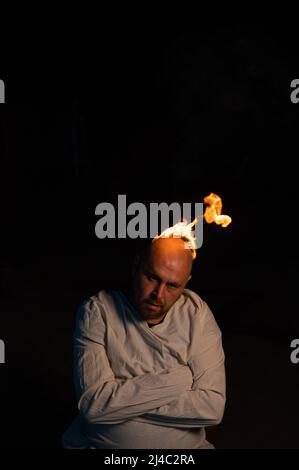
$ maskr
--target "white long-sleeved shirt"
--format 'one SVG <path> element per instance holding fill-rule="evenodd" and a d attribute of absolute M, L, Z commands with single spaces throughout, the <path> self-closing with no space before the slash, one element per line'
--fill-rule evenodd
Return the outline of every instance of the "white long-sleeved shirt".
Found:
<path fill-rule="evenodd" d="M 75 335 L 75 383 L 80 413 L 63 438 L 65 447 L 102 448 L 206 448 L 213 447 L 206 441 L 204 426 L 218 424 L 222 419 L 225 402 L 225 381 L 224 356 L 221 339 L 221 333 L 212 313 L 206 303 L 190 290 L 186 289 L 167 313 L 162 323 L 150 327 L 121 293 L 116 291 L 101 292 L 82 305 L 78 313 Z"/>

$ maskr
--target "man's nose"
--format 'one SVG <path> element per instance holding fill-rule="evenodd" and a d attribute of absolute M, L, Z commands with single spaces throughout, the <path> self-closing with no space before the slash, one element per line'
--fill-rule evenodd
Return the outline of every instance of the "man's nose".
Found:
<path fill-rule="evenodd" d="M 164 292 L 165 286 L 165 285 L 161 283 L 162 284 L 157 284 L 157 285 L 152 293 L 154 297 L 158 300 L 162 300 Z"/>

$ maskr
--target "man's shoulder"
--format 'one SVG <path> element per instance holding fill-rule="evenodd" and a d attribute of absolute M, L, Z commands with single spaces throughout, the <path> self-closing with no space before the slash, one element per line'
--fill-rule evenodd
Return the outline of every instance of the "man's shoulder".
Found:
<path fill-rule="evenodd" d="M 94 308 L 105 303 L 108 299 L 110 299 L 114 291 L 110 290 L 102 289 L 97 292 L 89 297 L 84 299 L 81 304 L 81 306 L 83 306 L 86 308 Z"/>
<path fill-rule="evenodd" d="M 189 289 L 184 289 L 183 293 L 185 297 L 187 303 L 191 304 L 191 309 L 193 313 L 194 318 L 202 324 L 211 323 L 211 322 L 216 324 L 215 318 L 207 302 L 202 299 L 198 294 L 193 291 Z"/>
<path fill-rule="evenodd" d="M 183 292 L 186 302 L 188 302 L 194 305 L 195 309 L 200 311 L 206 308 L 207 306 L 206 302 L 195 292 L 190 289 L 186 289 L 186 287 Z"/>
<path fill-rule="evenodd" d="M 83 300 L 80 305 L 78 310 L 77 317 L 79 318 L 87 315 L 91 315 L 98 314 L 104 309 L 105 309 L 105 302 L 110 295 L 108 291 L 102 289 L 93 295 Z"/>
<path fill-rule="evenodd" d="M 76 338 L 88 337 L 96 342 L 103 342 L 103 333 L 105 330 L 107 309 L 104 303 L 104 299 L 106 295 L 108 295 L 106 291 L 101 290 L 97 293 L 84 300 L 79 307 L 76 315 L 75 322 L 75 334 L 74 332 Z"/>

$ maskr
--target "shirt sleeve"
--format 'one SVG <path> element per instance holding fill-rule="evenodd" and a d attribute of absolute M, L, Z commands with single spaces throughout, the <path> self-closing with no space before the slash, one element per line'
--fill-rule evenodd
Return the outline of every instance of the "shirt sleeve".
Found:
<path fill-rule="evenodd" d="M 160 425 L 180 427 L 199 427 L 219 424 L 223 417 L 226 395 L 226 386 L 224 360 L 224 352 L 222 347 L 221 332 L 209 307 L 205 304 L 203 316 L 199 330 L 200 334 L 196 337 L 194 342 L 196 346 L 194 354 L 189 359 L 188 364 L 193 374 L 193 385 L 192 390 L 183 392 L 179 397 L 167 404 L 158 408 L 153 412 L 145 414 L 140 420 L 159 424 Z"/>
<path fill-rule="evenodd" d="M 161 373 L 148 373 L 128 379 L 120 379 L 116 378 L 110 366 L 105 347 L 105 323 L 101 314 L 101 308 L 105 308 L 92 300 L 82 305 L 78 312 L 76 324 L 74 350 L 74 363 L 75 385 L 79 409 L 85 420 L 93 424 L 117 424 L 144 414 L 167 404 L 181 393 L 191 389 L 193 380 L 191 371 L 188 366 L 181 365 L 171 370 L 166 370 Z"/>

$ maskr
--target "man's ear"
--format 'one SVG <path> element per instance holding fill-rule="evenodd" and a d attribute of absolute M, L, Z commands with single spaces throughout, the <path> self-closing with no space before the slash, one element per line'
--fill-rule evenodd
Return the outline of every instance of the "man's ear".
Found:
<path fill-rule="evenodd" d="M 187 282 L 189 282 L 189 281 L 192 277 L 191 273 L 188 278 Z"/>

